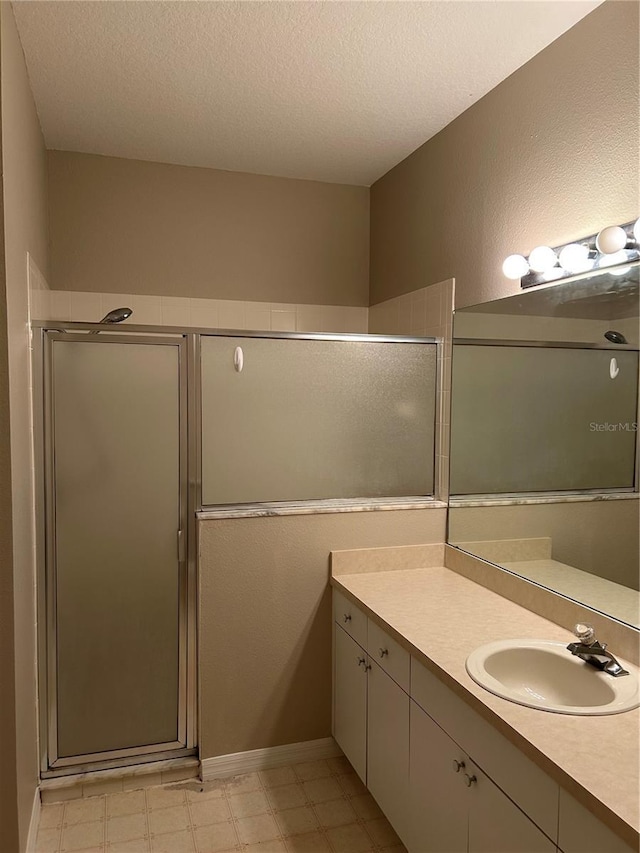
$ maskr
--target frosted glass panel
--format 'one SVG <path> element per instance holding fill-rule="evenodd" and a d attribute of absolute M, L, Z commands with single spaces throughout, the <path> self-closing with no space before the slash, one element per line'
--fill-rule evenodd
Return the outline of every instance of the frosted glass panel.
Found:
<path fill-rule="evenodd" d="M 436 345 L 424 344 L 217 337 L 202 337 L 202 460 L 203 504 L 214 504 L 338 498 L 426 495 L 433 494 Z M 234 350 L 241 346 L 245 360 L 241 373 L 234 369 Z"/>
<path fill-rule="evenodd" d="M 455 345 L 453 354 L 451 432 L 451 495 L 628 488 L 633 487 L 634 479 L 638 352 L 564 348 Z M 611 357 L 617 358 L 619 372 L 615 380 L 610 377 Z"/>
<path fill-rule="evenodd" d="M 179 576 L 176 541 L 179 524 L 179 350 L 176 346 L 64 341 L 52 342 L 56 565 L 57 623 L 57 714 L 58 756 L 64 757 L 178 740 L 178 660 Z"/>

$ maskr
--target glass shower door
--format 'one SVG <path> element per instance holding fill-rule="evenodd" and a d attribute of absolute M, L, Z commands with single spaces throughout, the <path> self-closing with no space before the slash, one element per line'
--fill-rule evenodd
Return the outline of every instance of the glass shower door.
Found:
<path fill-rule="evenodd" d="M 54 768 L 186 747 L 185 634 L 185 562 L 181 544 L 185 524 L 186 424 L 185 420 L 186 368 L 183 338 L 163 339 L 49 333 L 49 410 L 48 518 L 49 524 L 47 574 L 50 625 L 49 650 L 49 766 Z"/>

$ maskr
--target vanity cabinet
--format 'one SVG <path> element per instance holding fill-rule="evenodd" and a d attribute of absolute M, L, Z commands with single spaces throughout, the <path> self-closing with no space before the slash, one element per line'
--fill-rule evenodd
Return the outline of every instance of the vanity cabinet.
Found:
<path fill-rule="evenodd" d="M 411 663 L 411 696 L 415 702 L 474 762 L 549 838 L 556 840 L 558 821 L 558 784 L 485 720 L 440 679 L 413 657 Z"/>
<path fill-rule="evenodd" d="M 411 710 L 410 805 L 412 823 L 408 845 L 409 853 L 518 853 L 555 853 L 556 847 L 427 714 L 412 701 Z"/>
<path fill-rule="evenodd" d="M 344 629 L 364 650 L 367 646 L 368 624 L 368 619 L 366 615 L 348 599 L 335 589 L 333 592 L 333 610 L 334 622 Z"/>
<path fill-rule="evenodd" d="M 371 660 L 368 672 L 367 776 L 367 787 L 402 840 L 407 843 L 409 816 L 408 800 L 409 792 L 410 698 L 384 671 L 379 665 Z"/>
<path fill-rule="evenodd" d="M 409 772 L 409 696 L 341 626 L 334 622 L 334 713 L 333 731 L 334 737 L 359 776 L 367 786 L 399 836 L 406 844 L 409 817 L 408 800 Z M 382 638 L 376 632 L 376 644 Z"/>
<path fill-rule="evenodd" d="M 558 843 L 558 850 L 562 853 L 585 853 L 585 851 L 595 851 L 602 853 L 637 853 L 638 849 L 629 846 L 596 818 L 590 811 L 564 790 L 560 788 L 560 813 Z"/>
<path fill-rule="evenodd" d="M 334 710 L 333 733 L 335 739 L 356 772 L 366 785 L 367 776 L 367 673 L 365 667 L 367 663 L 366 653 L 344 629 L 334 623 Z"/>
<path fill-rule="evenodd" d="M 471 772 L 471 777 L 476 779 L 469 790 L 468 853 L 555 853 L 557 847 L 471 760 L 468 765 Z"/>
<path fill-rule="evenodd" d="M 368 620 L 367 641 L 367 648 L 371 657 L 393 680 L 405 693 L 410 694 L 410 654 L 372 620 Z"/>
<path fill-rule="evenodd" d="M 442 681 L 341 594 L 334 590 L 334 737 L 411 853 L 618 853 L 633 853 L 631 849 Z"/>
<path fill-rule="evenodd" d="M 410 753 L 410 811 L 413 817 L 409 834 L 408 848 L 411 853 L 458 853 L 467 849 L 468 829 L 468 805 L 466 801 L 463 772 L 469 772 L 465 765 L 466 756 L 434 721 L 411 700 L 410 715 L 411 749 Z M 459 767 L 461 772 L 454 772 Z"/>

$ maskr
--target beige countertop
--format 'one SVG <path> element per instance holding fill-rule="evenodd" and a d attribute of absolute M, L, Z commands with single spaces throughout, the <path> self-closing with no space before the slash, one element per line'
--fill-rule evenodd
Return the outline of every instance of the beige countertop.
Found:
<path fill-rule="evenodd" d="M 470 652 L 479 646 L 495 640 L 525 638 L 570 641 L 572 635 L 561 627 L 444 567 L 433 567 L 343 574 L 332 577 L 331 583 L 359 606 L 422 663 L 585 806 L 632 846 L 638 846 L 640 823 L 639 769 L 640 753 L 640 709 L 616 715 L 598 716 L 574 716 L 551 713 L 518 705 L 493 695 L 476 684 L 466 673 L 465 661 Z"/>
<path fill-rule="evenodd" d="M 548 557 L 547 559 L 499 561 L 501 565 L 515 573 L 589 606 L 596 608 L 630 625 L 640 626 L 640 594 L 636 590 Z"/>

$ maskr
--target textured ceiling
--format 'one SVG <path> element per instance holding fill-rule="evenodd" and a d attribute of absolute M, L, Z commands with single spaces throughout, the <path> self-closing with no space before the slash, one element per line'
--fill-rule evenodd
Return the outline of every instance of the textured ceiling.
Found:
<path fill-rule="evenodd" d="M 364 185 L 372 183 L 599 4 L 599 0 L 524 2 L 513 0 L 454 2 L 320 2 L 159 2 L 51 0 L 32 2 L 13 3 L 46 144 L 50 148 L 223 169 Z"/>

